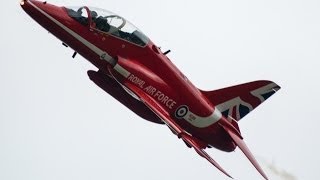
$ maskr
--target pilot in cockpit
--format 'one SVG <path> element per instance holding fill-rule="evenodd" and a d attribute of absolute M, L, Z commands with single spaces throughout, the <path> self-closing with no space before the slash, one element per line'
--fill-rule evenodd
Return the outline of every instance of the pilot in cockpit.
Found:
<path fill-rule="evenodd" d="M 78 20 L 81 24 L 86 25 L 88 25 L 88 18 L 82 15 L 84 13 L 82 12 L 86 10 L 84 9 L 86 8 L 82 7 L 78 9 L 77 14 Z"/>
<path fill-rule="evenodd" d="M 88 18 L 84 16 L 83 15 L 83 11 L 86 9 L 83 7 L 81 7 L 76 11 L 72 9 L 67 9 L 69 16 L 73 18 L 83 25 L 86 25 L 84 26 L 88 25 Z"/>
<path fill-rule="evenodd" d="M 91 11 L 91 16 L 93 21 L 95 21 L 98 16 L 97 12 L 95 11 Z"/>
<path fill-rule="evenodd" d="M 104 33 L 110 34 L 117 37 L 135 44 L 140 46 L 144 46 L 148 43 L 149 39 L 130 23 L 123 18 L 111 12 L 104 10 L 96 8 L 89 8 L 85 6 L 81 7 L 76 7 L 66 8 L 67 12 L 69 16 L 77 21 L 84 26 L 92 28 L 91 30 L 95 29 L 99 31 L 103 34 Z M 89 24 L 90 21 L 90 26 Z"/>
<path fill-rule="evenodd" d="M 101 16 L 97 17 L 96 15 L 94 19 L 93 17 L 92 19 L 95 24 L 95 28 L 102 31 L 107 32 L 109 32 L 110 28 L 110 26 L 107 19 Z"/>

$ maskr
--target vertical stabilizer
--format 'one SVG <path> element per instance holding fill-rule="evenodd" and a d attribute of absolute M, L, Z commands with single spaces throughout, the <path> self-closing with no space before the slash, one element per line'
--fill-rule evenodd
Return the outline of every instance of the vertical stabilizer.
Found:
<path fill-rule="evenodd" d="M 261 80 L 260 81 L 256 81 L 238 85 L 217 90 L 211 91 L 201 91 L 208 100 L 211 103 L 216 106 L 216 107 L 229 121 L 233 120 L 238 121 L 258 106 L 280 89 L 280 86 L 271 81 Z"/>

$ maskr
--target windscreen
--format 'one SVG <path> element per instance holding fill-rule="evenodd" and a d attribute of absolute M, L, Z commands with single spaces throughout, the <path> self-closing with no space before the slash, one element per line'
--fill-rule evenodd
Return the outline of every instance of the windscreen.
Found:
<path fill-rule="evenodd" d="M 144 34 L 128 21 L 122 17 L 115 14 L 109 11 L 97 8 L 88 7 L 84 6 L 85 7 L 70 7 L 66 8 L 68 15 L 77 21 L 84 26 L 88 26 L 90 22 L 90 27 L 104 33 L 107 33 L 127 41 L 143 47 L 146 46 L 149 40 Z"/>
<path fill-rule="evenodd" d="M 92 20 L 93 27 L 98 30 L 107 33 L 109 33 L 120 38 L 133 43 L 141 46 L 145 46 L 148 42 L 149 40 L 144 34 L 128 21 L 122 17 L 115 14 L 109 11 L 97 8 L 95 8 L 89 7 L 90 12 Z"/>

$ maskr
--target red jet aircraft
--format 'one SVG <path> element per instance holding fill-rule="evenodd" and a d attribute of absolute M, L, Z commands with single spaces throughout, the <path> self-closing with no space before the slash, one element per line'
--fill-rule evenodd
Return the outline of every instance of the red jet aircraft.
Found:
<path fill-rule="evenodd" d="M 193 147 L 198 154 L 206 159 L 226 175 L 231 177 L 222 167 L 207 154 L 204 149 L 213 147 L 226 152 L 234 151 L 236 147 L 239 147 L 263 177 L 267 180 L 267 177 L 244 142 L 237 122 L 281 88 L 272 81 L 261 80 L 235 86 L 212 91 L 206 91 L 200 90 L 189 81 L 170 60 L 166 55 L 168 52 L 163 53 L 150 39 L 124 18 L 106 10 L 84 6 L 80 7 L 60 7 L 48 3 L 31 0 L 23 0 L 20 4 L 24 11 L 42 26 L 62 41 L 64 46 L 70 47 L 75 50 L 74 57 L 79 53 L 99 69 L 96 71 L 88 70 L 88 75 L 93 82 L 128 108 L 144 119 L 155 123 L 166 124 L 172 131 L 176 135 L 184 141 L 189 148 Z"/>

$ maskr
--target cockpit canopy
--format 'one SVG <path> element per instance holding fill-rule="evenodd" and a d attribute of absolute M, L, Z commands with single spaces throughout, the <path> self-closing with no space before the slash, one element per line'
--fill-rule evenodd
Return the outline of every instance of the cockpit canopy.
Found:
<path fill-rule="evenodd" d="M 97 8 L 82 6 L 84 7 L 66 7 L 68 15 L 77 21 L 84 26 L 90 25 L 90 27 L 100 32 L 110 34 L 117 37 L 143 47 L 149 42 L 149 39 L 139 30 L 133 25 L 125 19 L 109 11 Z"/>

